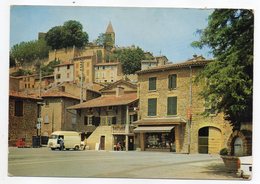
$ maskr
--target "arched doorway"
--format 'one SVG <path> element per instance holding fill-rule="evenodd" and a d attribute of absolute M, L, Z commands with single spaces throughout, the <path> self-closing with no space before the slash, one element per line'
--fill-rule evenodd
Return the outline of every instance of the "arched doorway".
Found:
<path fill-rule="evenodd" d="M 198 137 L 198 151 L 199 153 L 210 154 L 218 154 L 221 148 L 221 139 L 222 133 L 221 135 L 221 130 L 215 127 L 204 127 L 200 129 L 199 128 Z"/>
<path fill-rule="evenodd" d="M 198 152 L 201 153 L 207 154 L 208 152 L 208 141 L 209 131 L 209 127 L 206 127 L 199 129 L 198 140 Z"/>
<path fill-rule="evenodd" d="M 235 138 L 234 143 L 234 155 L 237 156 L 243 156 L 244 151 L 243 146 L 243 142 L 241 138 L 240 137 L 236 137 L 238 138 Z"/>

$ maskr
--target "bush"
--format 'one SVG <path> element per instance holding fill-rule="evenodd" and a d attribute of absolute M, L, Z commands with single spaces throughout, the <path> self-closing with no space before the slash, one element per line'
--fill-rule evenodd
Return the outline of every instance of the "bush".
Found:
<path fill-rule="evenodd" d="M 228 155 L 228 149 L 226 148 L 222 148 L 224 149 L 221 149 L 219 154 L 222 155 Z"/>

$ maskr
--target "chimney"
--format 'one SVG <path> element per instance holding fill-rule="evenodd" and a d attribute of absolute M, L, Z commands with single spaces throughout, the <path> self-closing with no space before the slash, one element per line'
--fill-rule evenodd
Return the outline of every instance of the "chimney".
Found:
<path fill-rule="evenodd" d="M 124 88 L 120 86 L 117 86 L 116 91 L 116 97 L 122 96 L 124 93 Z"/>

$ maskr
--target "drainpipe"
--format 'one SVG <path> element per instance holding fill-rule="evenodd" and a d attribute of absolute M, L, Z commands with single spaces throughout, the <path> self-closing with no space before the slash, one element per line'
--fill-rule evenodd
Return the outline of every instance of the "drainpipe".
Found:
<path fill-rule="evenodd" d="M 188 122 L 188 154 L 190 154 L 191 140 L 191 130 L 192 114 L 192 68 L 190 65 L 189 69 L 190 67 L 190 89 L 189 93 L 190 91 L 189 98 L 189 106 L 188 119 L 189 117 Z"/>
<path fill-rule="evenodd" d="M 129 127 L 129 107 L 127 104 L 126 109 L 126 118 L 125 133 L 126 134 L 125 143 L 126 151 L 128 151 L 128 141 Z"/>

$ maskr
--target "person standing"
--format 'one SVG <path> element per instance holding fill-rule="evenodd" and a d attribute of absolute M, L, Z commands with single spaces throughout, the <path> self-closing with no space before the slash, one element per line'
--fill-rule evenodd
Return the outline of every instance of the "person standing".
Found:
<path fill-rule="evenodd" d="M 60 150 L 64 150 L 64 141 L 62 137 L 59 137 Z"/>

